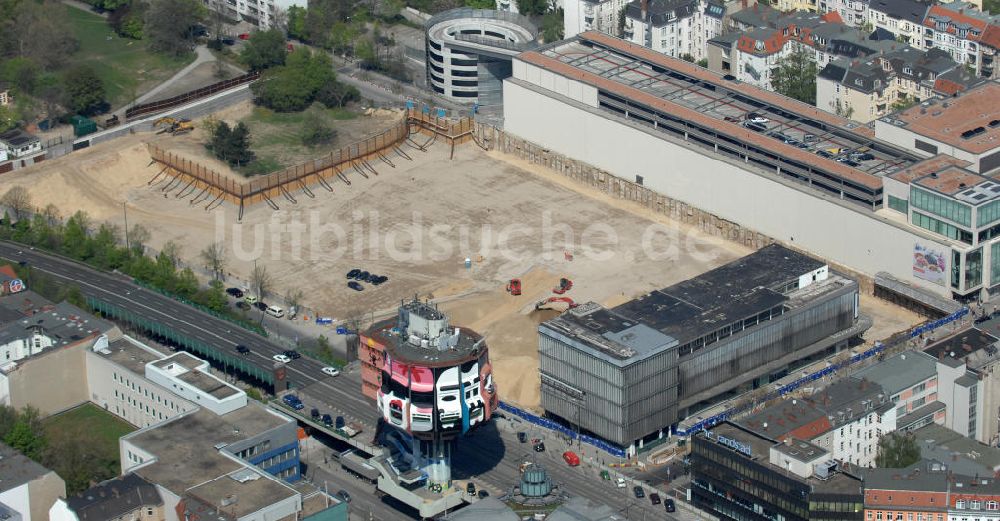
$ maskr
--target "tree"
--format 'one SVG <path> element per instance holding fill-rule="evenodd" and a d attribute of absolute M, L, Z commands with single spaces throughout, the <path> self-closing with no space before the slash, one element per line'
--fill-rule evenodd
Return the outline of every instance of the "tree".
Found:
<path fill-rule="evenodd" d="M 690 63 L 694 63 L 696 61 L 695 60 L 694 56 L 689 53 L 684 53 L 679 57 L 683 60 Z"/>
<path fill-rule="evenodd" d="M 332 143 L 336 136 L 336 131 L 332 128 L 321 118 L 314 113 L 309 113 L 302 126 L 303 130 L 301 135 L 302 143 L 307 146 L 317 146 Z"/>
<path fill-rule="evenodd" d="M 179 56 L 190 52 L 194 46 L 194 26 L 205 18 L 206 8 L 199 0 L 159 0 L 150 3 L 146 13 L 145 20 L 144 33 L 150 43 L 150 47 L 156 51 Z"/>
<path fill-rule="evenodd" d="M 0 204 L 13 211 L 15 220 L 19 221 L 31 210 L 32 202 L 30 194 L 26 188 L 22 186 L 14 186 L 8 190 L 0 200 Z"/>
<path fill-rule="evenodd" d="M 171 240 L 166 242 L 163 246 L 160 252 L 160 255 L 167 259 L 170 263 L 172 267 L 176 268 L 179 265 L 181 248 L 177 243 Z"/>
<path fill-rule="evenodd" d="M 40 459 L 45 442 L 38 432 L 33 430 L 28 420 L 23 418 L 19 418 L 11 430 L 4 438 L 5 443 L 26 456 L 36 461 Z"/>
<path fill-rule="evenodd" d="M 249 40 L 241 53 L 241 60 L 252 70 L 261 70 L 280 65 L 284 65 L 287 54 L 285 38 L 284 34 L 276 28 L 264 31 L 258 31 L 252 34 Z"/>
<path fill-rule="evenodd" d="M 266 71 L 262 80 L 251 85 L 255 103 L 279 112 L 297 112 L 305 109 L 313 102 L 320 91 L 325 85 L 337 81 L 330 57 L 324 53 L 313 53 L 306 49 L 300 49 L 288 56 L 285 65 L 274 67 Z"/>
<path fill-rule="evenodd" d="M 704 68 L 708 68 L 708 60 L 704 58 L 697 61 L 697 65 Z"/>
<path fill-rule="evenodd" d="M 137 255 L 141 256 L 144 255 L 146 242 L 147 244 L 151 237 L 150 232 L 145 227 L 140 224 L 134 224 L 129 233 L 129 240 L 132 252 Z"/>
<path fill-rule="evenodd" d="M 107 106 L 104 82 L 94 69 L 87 65 L 78 65 L 65 73 L 63 77 L 63 88 L 66 98 L 66 105 L 72 111 L 87 115 L 96 113 Z"/>
<path fill-rule="evenodd" d="M 297 311 L 305 294 L 300 290 L 296 289 L 290 291 L 285 298 L 285 302 L 289 309 L 295 308 Z"/>
<path fill-rule="evenodd" d="M 319 90 L 316 94 L 315 99 L 327 107 L 332 108 L 343 107 L 349 103 L 360 99 L 360 91 L 355 87 L 335 80 L 326 82 Z"/>
<path fill-rule="evenodd" d="M 72 258 L 77 259 L 84 259 L 87 255 L 87 241 L 90 231 L 91 222 L 89 217 L 84 211 L 78 211 L 68 219 L 65 227 L 63 243 L 63 253 Z"/>
<path fill-rule="evenodd" d="M 212 270 L 214 279 L 219 280 L 223 274 L 226 264 L 224 243 L 220 241 L 208 246 L 200 252 L 200 256 L 210 270 Z"/>
<path fill-rule="evenodd" d="M 53 1 L 38 1 L 34 2 L 8 0 L 0 10 L 0 40 L 0 57 L 26 57 L 48 70 L 56 69 L 69 61 L 70 57 L 79 47 L 79 43 L 75 38 L 64 8 L 61 3 Z"/>
<path fill-rule="evenodd" d="M 109 15 L 108 22 L 118 35 L 137 40 L 142 39 L 143 35 L 146 3 L 139 1 L 131 1 L 113 10 Z"/>
<path fill-rule="evenodd" d="M 776 66 L 771 72 L 771 83 L 774 90 L 784 95 L 812 105 L 816 103 L 816 79 L 817 69 L 816 64 L 813 60 L 813 53 L 803 48 L 799 48 L 778 60 Z"/>
<path fill-rule="evenodd" d="M 900 434 L 895 432 L 886 435 L 879 439 L 876 458 L 876 466 L 879 468 L 905 468 L 920 460 L 921 456 L 919 445 L 917 444 L 915 436 L 911 433 Z"/>
<path fill-rule="evenodd" d="M 263 300 L 266 293 L 269 292 L 273 283 L 273 279 L 267 270 L 266 265 L 255 263 L 250 275 L 250 280 L 251 290 L 255 292 L 259 300 Z M 261 310 L 260 322 L 262 323 L 265 311 Z"/>
<path fill-rule="evenodd" d="M 542 34 L 545 42 L 551 42 L 563 39 L 564 33 L 564 12 L 562 8 L 548 11 L 542 18 Z"/>
<path fill-rule="evenodd" d="M 307 13 L 305 7 L 297 6 L 291 6 L 287 11 L 287 33 L 289 38 L 297 39 L 303 41 L 308 40 L 308 34 L 306 28 L 306 21 Z"/>
<path fill-rule="evenodd" d="M 833 105 L 834 112 L 839 116 L 850 119 L 854 112 L 854 108 L 848 104 L 842 102 L 838 99 Z"/>
<path fill-rule="evenodd" d="M 243 122 L 239 122 L 232 130 L 229 137 L 229 162 L 238 166 L 246 165 L 254 160 L 254 154 L 251 149 L 251 144 L 249 130 Z"/>
<path fill-rule="evenodd" d="M 549 7 L 549 3 L 548 0 L 517 0 L 517 7 L 519 12 L 524 15 L 531 16 L 537 16 L 545 14 Z"/>

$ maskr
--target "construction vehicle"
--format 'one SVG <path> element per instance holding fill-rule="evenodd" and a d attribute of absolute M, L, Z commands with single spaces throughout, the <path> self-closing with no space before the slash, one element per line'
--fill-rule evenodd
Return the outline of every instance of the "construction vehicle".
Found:
<path fill-rule="evenodd" d="M 558 294 L 563 294 L 572 289 L 573 283 L 570 279 L 566 278 L 561 278 L 558 287 L 552 289 L 553 293 Z"/>
<path fill-rule="evenodd" d="M 169 117 L 163 117 L 156 120 L 153 124 L 153 129 L 160 129 L 156 134 L 168 133 L 172 135 L 175 135 L 189 132 L 194 130 L 194 124 L 188 119 L 181 119 Z"/>
<path fill-rule="evenodd" d="M 570 297 L 550 297 L 537 303 L 536 302 L 535 310 L 550 309 L 554 309 L 562 311 L 574 308 L 578 306 Z M 565 309 L 563 309 L 563 304 L 565 304 Z"/>
<path fill-rule="evenodd" d="M 106 119 L 105 122 L 105 128 L 108 128 L 116 126 L 120 124 L 120 120 L 118 115 L 116 114 L 111 117 Z"/>
<path fill-rule="evenodd" d="M 509 283 L 507 287 L 507 292 L 513 296 L 518 296 L 522 294 L 521 287 L 521 280 L 516 278 L 514 279 L 510 279 Z"/>

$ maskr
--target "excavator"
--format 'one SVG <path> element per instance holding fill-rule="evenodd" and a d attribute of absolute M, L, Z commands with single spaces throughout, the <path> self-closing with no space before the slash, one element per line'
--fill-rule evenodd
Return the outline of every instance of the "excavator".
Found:
<path fill-rule="evenodd" d="M 156 134 L 168 133 L 172 135 L 177 135 L 193 131 L 195 127 L 189 119 L 181 119 L 169 117 L 163 117 L 156 120 L 153 124 L 153 129 L 160 129 Z"/>
<path fill-rule="evenodd" d="M 577 307 L 578 305 L 574 300 L 568 297 L 551 297 L 542 300 L 535 305 L 535 310 L 550 309 L 559 311 L 563 311 Z"/>

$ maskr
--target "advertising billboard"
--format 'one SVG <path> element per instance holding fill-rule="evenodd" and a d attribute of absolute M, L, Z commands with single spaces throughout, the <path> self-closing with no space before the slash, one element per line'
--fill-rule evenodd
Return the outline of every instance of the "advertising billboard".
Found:
<path fill-rule="evenodd" d="M 913 253 L 913 275 L 918 278 L 940 285 L 945 285 L 946 261 L 946 257 L 944 252 L 926 247 L 916 242 Z"/>

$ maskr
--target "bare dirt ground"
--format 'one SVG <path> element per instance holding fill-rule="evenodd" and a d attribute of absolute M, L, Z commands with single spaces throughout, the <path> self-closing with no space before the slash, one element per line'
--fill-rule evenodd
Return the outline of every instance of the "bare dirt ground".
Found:
<path fill-rule="evenodd" d="M 339 319 L 377 317 L 393 310 L 400 300 L 416 296 L 436 298 L 455 324 L 469 327 L 486 335 L 503 397 L 525 407 L 539 407 L 537 325 L 557 312 L 534 310 L 535 303 L 550 296 L 560 277 L 572 278 L 575 287 L 566 295 L 578 302 L 595 301 L 610 306 L 693 276 L 749 253 L 749 249 L 689 229 L 649 210 L 578 185 L 547 170 L 500 155 L 485 153 L 471 144 L 457 146 L 454 160 L 448 160 L 449 147 L 437 143 L 426 152 L 404 147 L 412 161 L 393 155 L 394 168 L 381 162 L 372 163 L 380 175 L 349 173 L 350 185 L 335 180 L 333 193 L 313 185 L 314 199 L 296 190 L 297 205 L 280 198 L 278 212 L 262 204 L 248 209 L 242 223 L 237 222 L 237 209 L 227 203 L 210 213 L 175 196 L 178 190 L 163 191 L 164 184 L 146 185 L 159 169 L 151 164 L 143 141 L 154 140 L 169 148 L 194 146 L 198 133 L 191 137 L 135 135 L 88 149 L 0 177 L 0 194 L 16 184 L 28 187 L 37 206 L 55 203 L 66 216 L 83 209 L 96 221 L 123 222 L 122 201 L 127 202 L 129 225 L 140 223 L 152 232 L 151 248 L 159 249 L 167 240 L 181 244 L 181 255 L 190 265 L 199 266 L 199 252 L 214 241 L 223 241 L 226 247 L 230 286 L 245 281 L 255 261 L 265 265 L 274 279 L 275 299 L 299 289 L 312 313 Z M 869 338 L 880 338 L 919 320 L 914 316 L 875 299 L 865 299 L 864 310 L 875 315 L 877 332 Z M 356 292 L 346 288 L 344 273 L 355 267 L 391 277 L 388 283 Z M 506 293 L 506 282 L 513 277 L 522 278 L 523 294 L 517 298 Z"/>
<path fill-rule="evenodd" d="M 215 62 L 206 62 L 197 66 L 181 79 L 158 93 L 146 102 L 150 102 L 162 100 L 213 84 L 243 74 L 243 71 L 228 63 L 223 66 L 221 78 L 218 72 L 218 68 Z"/>

